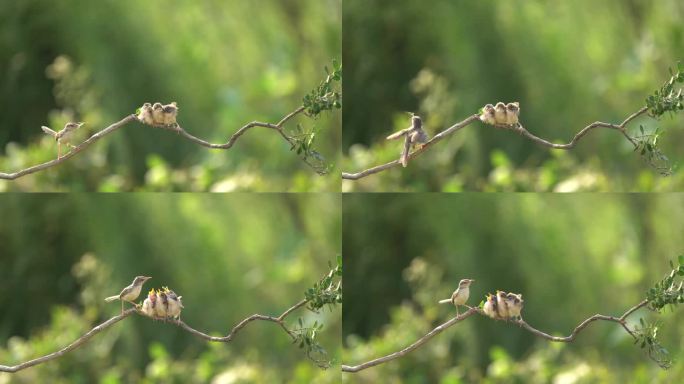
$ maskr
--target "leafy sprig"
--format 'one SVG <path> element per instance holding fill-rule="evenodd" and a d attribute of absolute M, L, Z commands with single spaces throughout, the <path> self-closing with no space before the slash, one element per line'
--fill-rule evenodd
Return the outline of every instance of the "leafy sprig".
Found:
<path fill-rule="evenodd" d="M 327 77 L 319 85 L 303 98 L 303 105 L 305 109 L 305 113 L 310 117 L 315 118 L 322 112 L 342 108 L 342 93 L 340 89 L 342 78 L 342 65 L 333 59 L 332 64 L 332 73 L 327 66 L 324 67 Z"/>
<path fill-rule="evenodd" d="M 640 126 L 640 135 L 632 137 L 635 144 L 634 151 L 639 153 L 646 163 L 661 174 L 663 176 L 667 176 L 672 175 L 673 167 L 669 159 L 659 148 L 659 139 L 663 134 L 662 130 L 658 127 L 651 133 L 646 133 L 642 124 Z"/>
<path fill-rule="evenodd" d="M 298 321 L 299 327 L 292 330 L 293 337 L 293 344 L 298 344 L 299 348 L 304 350 L 307 357 L 319 367 L 319 368 L 326 369 L 330 367 L 332 363 L 328 356 L 327 352 L 317 341 L 317 335 L 323 328 L 323 324 L 315 321 L 313 325 L 309 327 L 303 326 L 305 325 L 301 317 Z"/>
<path fill-rule="evenodd" d="M 336 304 L 342 304 L 342 256 L 337 256 L 337 264 L 334 266 L 330 263 L 330 271 L 320 280 L 305 292 L 305 297 L 308 301 L 307 308 L 313 312 L 317 312 L 322 308 L 327 305 L 331 311 Z"/>
<path fill-rule="evenodd" d="M 646 104 L 649 109 L 649 115 L 654 118 L 660 118 L 664 113 L 669 112 L 673 114 L 684 109 L 684 96 L 683 91 L 680 87 L 677 91 L 675 84 L 680 83 L 684 83 L 684 66 L 680 61 L 677 65 L 677 70 L 675 74 L 671 67 L 669 70 L 671 77 L 661 88 L 657 90 L 651 95 L 647 97 Z"/>

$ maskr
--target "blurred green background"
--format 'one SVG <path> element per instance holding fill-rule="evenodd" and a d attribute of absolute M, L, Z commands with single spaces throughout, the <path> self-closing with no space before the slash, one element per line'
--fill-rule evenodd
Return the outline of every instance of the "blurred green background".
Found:
<path fill-rule="evenodd" d="M 522 122 L 532 133 L 555 142 L 568 142 L 581 128 L 595 121 L 619 123 L 645 104 L 645 98 L 670 78 L 668 68 L 684 58 L 684 3 L 678 0 L 647 1 L 639 0 L 578 0 L 570 2 L 433 0 L 377 1 L 345 0 L 343 6 L 345 78 L 344 83 L 345 99 L 342 171 L 354 172 L 399 158 L 400 144 L 383 139 L 391 132 L 409 126 L 408 110 L 422 115 L 430 136 L 473 114 L 486 103 L 520 101 Z M 619 133 L 605 129 L 592 132 L 571 151 L 549 150 L 511 132 L 475 123 L 429 151 L 404 170 L 396 168 L 358 181 L 344 181 L 344 191 L 661 191 L 684 190 L 684 174 L 676 171 L 672 177 L 662 177 L 648 166 Z M 680 144 L 684 138 L 682 114 L 657 121 L 644 117 L 628 126 L 634 135 L 642 123 L 648 133 L 659 126 L 666 132 L 659 142 L 674 166 L 683 162 L 684 154 Z"/>
<path fill-rule="evenodd" d="M 0 1 L 0 171 L 11 172 L 55 158 L 57 145 L 39 129 L 42 124 L 61 128 L 67 120 L 82 120 L 91 134 L 133 112 L 146 101 L 179 102 L 179 123 L 191 134 L 221 144 L 244 124 L 254 120 L 274 123 L 301 105 L 303 96 L 325 79 L 324 67 L 341 56 L 341 1 L 335 0 L 202 1 L 160 0 L 147 1 L 111 0 L 88 2 L 73 0 Z M 10 182 L 0 180 L 0 190 L 43 191 L 119 191 L 142 190 L 222 191 L 243 190 L 272 191 L 339 191 L 339 174 L 317 175 L 294 154 L 278 134 L 258 128 L 248 132 L 229 150 L 208 150 L 169 132 L 135 123 L 118 130 L 64 165 Z M 325 113 L 317 120 L 299 117 L 286 126 L 293 130 L 297 123 L 318 129 L 317 150 L 333 165 L 338 166 L 341 137 L 341 113 Z"/>
<path fill-rule="evenodd" d="M 477 194 L 440 195 L 430 194 L 395 195 L 348 194 L 343 196 L 343 249 L 345 254 L 343 332 L 343 364 L 355 365 L 402 349 L 439 324 L 455 316 L 454 306 L 437 304 L 437 300 L 449 298 L 461 278 L 477 279 L 471 288 L 470 305 L 478 305 L 485 295 L 498 289 L 522 293 L 525 300 L 523 318 L 532 326 L 554 335 L 567 335 L 583 320 L 597 313 L 619 315 L 645 298 L 645 291 L 670 271 L 669 262 L 682 253 L 681 234 L 684 230 L 684 196 L 680 194 L 643 195 L 611 194 Z M 397 360 L 353 374 L 343 374 L 349 383 L 464 383 L 477 382 L 502 383 L 682 383 L 684 372 L 681 355 L 684 345 L 684 311 L 678 307 L 673 313 L 667 308 L 660 316 L 643 309 L 630 318 L 630 322 L 662 320 L 659 338 L 676 360 L 672 368 L 665 372 L 649 359 L 617 323 L 594 323 L 569 344 L 551 343 L 513 325 L 476 316 L 446 330 L 420 348 Z"/>
<path fill-rule="evenodd" d="M 95 325 L 119 313 L 120 303 L 104 303 L 103 298 L 118 292 L 140 274 L 152 276 L 144 290 L 167 285 L 183 296 L 185 308 L 181 318 L 193 328 L 212 334 L 225 335 L 239 321 L 255 313 L 277 316 L 304 297 L 304 291 L 329 271 L 328 262 L 334 262 L 341 249 L 341 227 L 340 196 L 331 194 L 270 195 L 160 194 L 94 195 L 90 194 L 40 195 L 7 194 L 0 196 L 0 211 L 5 219 L 0 223 L 0 364 L 11 365 L 61 349 Z M 323 371 L 310 361 L 277 324 L 265 322 L 250 323 L 231 343 L 208 343 L 174 326 L 134 315 L 91 339 L 90 343 L 56 360 L 12 374 L 0 374 L 2 383 L 106 383 L 151 382 L 205 383 L 339 382 L 339 365 Z M 341 316 L 339 308 L 315 314 L 305 309 L 296 310 L 286 321 L 294 328 L 301 316 L 307 326 L 317 320 L 325 324 L 318 341 L 338 363 L 341 346 Z"/>

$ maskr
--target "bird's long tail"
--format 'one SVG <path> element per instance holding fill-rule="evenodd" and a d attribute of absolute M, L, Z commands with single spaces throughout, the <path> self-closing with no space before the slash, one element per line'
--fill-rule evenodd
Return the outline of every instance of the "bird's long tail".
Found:
<path fill-rule="evenodd" d="M 114 295 L 116 296 L 111 296 L 104 299 L 106 303 L 107 302 L 111 302 L 117 300 L 119 300 L 119 295 Z"/>
<path fill-rule="evenodd" d="M 53 136 L 51 137 L 56 137 L 57 134 L 58 133 L 48 127 L 44 126 L 41 126 L 41 129 L 47 134 Z"/>
<path fill-rule="evenodd" d="M 405 138 L 404 146 L 400 159 L 400 161 L 403 167 L 407 167 L 408 159 L 409 154 L 411 146 L 411 138 L 407 135 Z"/>
<path fill-rule="evenodd" d="M 445 300 L 441 300 L 437 303 L 442 304 L 446 304 L 451 303 L 451 299 L 443 299 Z"/>
<path fill-rule="evenodd" d="M 411 127 L 404 129 L 394 133 L 386 137 L 387 140 L 393 140 L 398 139 L 407 134 L 411 128 Z"/>

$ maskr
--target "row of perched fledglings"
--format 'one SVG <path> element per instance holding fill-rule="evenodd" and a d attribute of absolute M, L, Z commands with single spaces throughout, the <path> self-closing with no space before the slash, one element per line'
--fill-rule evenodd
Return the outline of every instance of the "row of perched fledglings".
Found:
<path fill-rule="evenodd" d="M 130 285 L 126 287 L 117 295 L 107 297 L 104 301 L 109 302 L 117 300 L 121 300 L 121 313 L 124 314 L 124 302 L 128 302 L 132 304 L 147 316 L 157 319 L 164 319 L 171 318 L 180 320 L 181 311 L 184 307 L 181 300 L 183 296 L 179 296 L 167 287 L 157 290 L 153 289 L 149 291 L 148 295 L 141 305 L 134 302 L 139 296 L 145 282 L 152 278 L 145 276 L 137 276 Z"/>
<path fill-rule="evenodd" d="M 141 312 L 149 317 L 160 319 L 172 318 L 178 320 L 180 320 L 181 311 L 184 307 L 181 300 L 183 296 L 178 296 L 175 292 L 166 287 L 158 290 L 153 289 L 149 291 L 148 296 L 143 302 Z"/>
<path fill-rule="evenodd" d="M 144 103 L 136 117 L 141 122 L 153 126 L 173 126 L 177 124 L 176 120 L 178 112 L 177 102 L 173 102 L 166 105 L 157 102 L 153 104 Z M 61 158 L 61 145 L 66 144 L 71 148 L 75 148 L 71 141 L 76 130 L 86 123 L 82 122 L 76 123 L 72 122 L 67 122 L 63 129 L 57 131 L 45 126 L 41 126 L 41 129 L 47 134 L 55 138 L 58 144 L 58 159 Z"/>
<path fill-rule="evenodd" d="M 524 301 L 521 294 L 508 293 L 496 290 L 496 294 L 488 294 L 481 310 L 491 318 L 499 320 L 522 320 L 521 312 L 523 308 Z M 450 303 L 456 307 L 458 317 L 458 312 L 459 306 L 465 306 L 469 296 L 469 288 L 471 283 L 475 281 L 470 279 L 461 279 L 459 286 L 453 293 L 450 299 L 440 300 L 439 304 Z"/>
<path fill-rule="evenodd" d="M 484 105 L 478 118 L 484 123 L 500 127 L 511 128 L 518 126 L 520 110 L 518 101 L 506 104 L 499 102 L 495 106 L 491 104 Z M 411 122 L 411 126 L 387 136 L 386 140 L 394 140 L 404 138 L 404 145 L 399 160 L 403 167 L 407 166 L 410 150 L 419 144 L 426 144 L 429 140 L 429 136 L 423 128 L 422 120 L 418 115 L 412 114 Z"/>
<path fill-rule="evenodd" d="M 157 102 L 153 104 L 144 103 L 140 110 L 139 114 L 137 116 L 138 120 L 146 124 L 154 126 L 170 126 L 175 125 L 178 112 L 177 102 L 173 102 L 166 105 Z"/>

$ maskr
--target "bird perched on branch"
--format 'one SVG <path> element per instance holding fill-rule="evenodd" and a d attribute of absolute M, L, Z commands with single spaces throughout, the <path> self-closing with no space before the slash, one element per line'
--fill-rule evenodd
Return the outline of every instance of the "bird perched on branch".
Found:
<path fill-rule="evenodd" d="M 524 301 L 521 294 L 508 293 L 507 298 L 508 311 L 509 319 L 513 319 L 517 321 L 522 319 L 521 313 L 523 306 Z"/>
<path fill-rule="evenodd" d="M 163 105 L 161 103 L 157 102 L 153 104 L 152 109 L 152 115 L 153 125 L 163 125 L 164 119 Z"/>
<path fill-rule="evenodd" d="M 155 308 L 157 304 L 157 297 L 155 289 L 153 289 L 148 292 L 148 296 L 143 302 L 141 311 L 146 315 L 153 318 L 155 317 Z"/>
<path fill-rule="evenodd" d="M 404 146 L 401 154 L 400 161 L 403 167 L 407 166 L 409 154 L 412 147 L 413 147 L 417 144 L 423 144 L 427 142 L 429 138 L 422 126 L 422 121 L 420 117 L 412 113 L 412 120 L 411 118 L 412 125 L 409 127 L 390 135 L 385 139 L 390 140 L 395 140 L 404 137 Z"/>
<path fill-rule="evenodd" d="M 61 146 L 63 142 L 68 145 L 72 148 L 76 148 L 69 142 L 73 137 L 74 132 L 83 125 L 86 123 L 82 122 L 76 123 L 70 122 L 65 125 L 63 129 L 57 132 L 45 126 L 41 126 L 41 128 L 45 133 L 54 137 L 58 144 L 58 159 L 61 158 Z"/>
<path fill-rule="evenodd" d="M 502 102 L 498 102 L 495 107 L 495 121 L 497 125 L 507 125 L 507 118 L 506 105 Z"/>
<path fill-rule="evenodd" d="M 517 125 L 519 120 L 519 112 L 520 114 L 519 102 L 511 102 L 513 103 L 508 103 L 506 106 L 506 123 L 509 125 L 514 126 L 512 125 Z"/>
<path fill-rule="evenodd" d="M 134 300 L 137 299 L 140 294 L 143 284 L 152 277 L 142 276 L 137 276 L 130 285 L 124 288 L 119 295 L 116 295 L 105 298 L 105 302 L 111 302 L 117 300 L 121 300 L 121 311 L 123 315 L 124 309 L 124 300 L 135 305 Z"/>
<path fill-rule="evenodd" d="M 146 102 L 143 105 L 140 109 L 140 111 L 138 115 L 137 116 L 138 120 L 144 123 L 150 125 L 154 125 L 153 114 L 152 104 Z"/>
<path fill-rule="evenodd" d="M 177 320 L 180 320 L 181 311 L 184 307 L 181 300 L 183 296 L 179 296 L 173 291 L 168 289 L 168 287 L 164 287 L 165 292 L 168 300 L 167 316 Z"/>
<path fill-rule="evenodd" d="M 440 300 L 439 303 L 442 304 L 449 303 L 453 304 L 456 308 L 457 316 L 459 315 L 459 306 L 464 306 L 469 298 L 469 290 L 470 284 L 476 280 L 468 279 L 462 279 L 459 283 L 459 287 L 454 291 L 450 299 Z"/>
<path fill-rule="evenodd" d="M 482 109 L 482 111 L 479 118 L 483 122 L 487 124 L 494 125 L 496 124 L 495 113 L 495 109 L 493 105 L 491 104 L 486 104 Z"/>
<path fill-rule="evenodd" d="M 176 124 L 176 119 L 178 112 L 177 102 L 173 102 L 163 106 L 163 119 L 162 123 L 167 126 L 174 125 Z"/>

